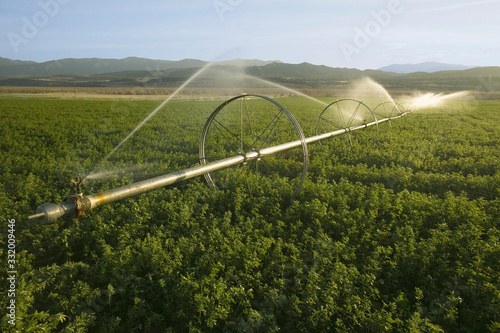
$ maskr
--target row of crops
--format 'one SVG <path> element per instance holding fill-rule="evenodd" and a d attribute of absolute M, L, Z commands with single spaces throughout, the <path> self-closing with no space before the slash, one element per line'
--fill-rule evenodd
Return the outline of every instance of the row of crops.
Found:
<path fill-rule="evenodd" d="M 492 332 L 500 330 L 500 130 L 500 102 L 457 102 L 412 113 L 408 117 L 381 124 L 377 139 L 375 127 L 355 132 L 348 141 L 346 135 L 309 146 L 309 170 L 304 186 L 293 202 L 288 202 L 271 190 L 248 192 L 248 188 L 269 186 L 258 177 L 245 177 L 245 181 L 228 181 L 224 188 L 217 190 L 207 187 L 202 177 L 98 208 L 78 220 L 65 219 L 47 227 L 25 220 L 43 202 L 60 202 L 75 191 L 69 181 L 76 175 L 102 174 L 83 183 L 85 195 L 197 165 L 200 133 L 207 117 L 222 101 L 172 101 L 113 155 L 107 155 L 160 102 L 112 100 L 69 100 L 2 98 L 0 132 L 0 207 L 2 223 L 0 279 L 7 279 L 7 220 L 15 219 L 17 275 L 16 298 L 16 327 L 9 324 L 7 315 L 2 314 L 1 330 L 5 332 L 63 331 L 68 332 L 193 332 L 222 331 L 267 332 L 369 331 Z M 307 136 L 314 134 L 315 119 L 323 107 L 300 97 L 277 99 L 295 115 Z M 1 304 L 8 304 L 8 294 L 0 293 Z"/>

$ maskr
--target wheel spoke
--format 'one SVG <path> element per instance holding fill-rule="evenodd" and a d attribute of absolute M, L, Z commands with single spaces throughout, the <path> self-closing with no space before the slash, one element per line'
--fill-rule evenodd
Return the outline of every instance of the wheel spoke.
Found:
<path fill-rule="evenodd" d="M 287 194 L 288 199 L 299 190 L 303 183 L 307 166 L 307 148 L 304 135 L 295 119 L 285 108 L 276 102 L 266 97 L 255 95 L 248 95 L 256 98 L 247 98 L 246 94 L 229 100 L 222 104 L 214 111 L 205 125 L 200 144 L 200 163 L 207 163 L 206 156 L 215 157 L 230 153 L 245 154 L 275 145 L 283 144 L 294 140 L 290 140 L 290 134 L 296 133 L 302 143 L 300 148 L 276 152 L 270 156 L 246 155 L 248 159 L 236 167 L 232 167 L 225 170 L 215 170 L 206 175 L 207 182 L 212 186 L 225 187 L 233 187 L 238 182 L 252 193 L 253 189 L 261 195 L 269 195 L 269 186 L 260 187 L 266 183 L 281 193 L 287 192 L 288 185 L 284 186 L 279 179 L 285 171 L 291 187 L 297 184 L 295 192 Z M 259 181 L 262 177 L 266 178 L 265 182 Z M 262 99 L 266 101 L 271 103 L 263 103 Z M 231 103 L 238 100 L 238 103 Z M 222 143 L 218 138 L 223 139 Z M 283 168 L 278 167 L 283 164 Z"/>
<path fill-rule="evenodd" d="M 215 124 L 216 122 L 217 130 L 226 138 L 227 138 L 224 134 L 220 128 L 224 129 L 226 132 L 230 134 L 230 135 L 238 140 L 240 140 L 240 138 L 238 136 L 228 129 L 228 128 L 218 121 L 214 119 Z"/>
<path fill-rule="evenodd" d="M 256 136 L 255 135 L 253 123 L 251 118 L 248 106 L 248 103 L 246 97 L 244 100 L 245 102 L 245 106 L 246 114 L 248 121 L 248 122 L 250 129 L 251 136 L 251 140 L 254 140 Z"/>
<path fill-rule="evenodd" d="M 342 126 L 342 128 L 344 128 L 348 127 L 346 123 L 345 124 L 344 114 L 340 107 L 340 103 L 336 103 L 338 111 L 339 116 L 341 120 Z"/>
<path fill-rule="evenodd" d="M 273 123 L 275 123 L 274 124 L 266 138 L 267 140 L 278 122 L 282 112 L 280 112 L 275 115 L 275 116 L 264 129 L 254 141 L 251 146 L 255 146 L 258 141 L 260 141 L 263 143 L 267 143 L 266 140 L 262 140 L 262 137 Z"/>
<path fill-rule="evenodd" d="M 320 118 L 320 119 L 329 124 L 333 126 L 335 130 L 336 129 L 338 129 L 345 128 L 343 126 L 339 125 L 338 124 L 328 120 L 329 119 L 327 119 L 323 117 Z"/>
<path fill-rule="evenodd" d="M 322 112 L 318 118 L 316 125 L 316 134 L 318 135 L 322 133 L 327 132 L 333 129 L 337 130 L 341 128 L 346 129 L 345 138 L 348 144 L 352 147 L 355 136 L 349 129 L 353 127 L 368 123 L 376 120 L 377 118 L 372 110 L 365 104 L 360 101 L 353 99 L 341 99 L 329 104 Z M 337 119 L 341 122 L 341 126 L 337 123 Z M 380 106 L 381 110 L 386 106 Z M 378 124 L 377 126 L 377 133 L 378 131 Z"/>
<path fill-rule="evenodd" d="M 349 126 L 347 127 L 351 127 L 353 123 L 354 119 L 356 119 L 356 116 L 358 111 L 361 104 L 358 104 L 355 110 L 352 114 L 349 122 Z"/>

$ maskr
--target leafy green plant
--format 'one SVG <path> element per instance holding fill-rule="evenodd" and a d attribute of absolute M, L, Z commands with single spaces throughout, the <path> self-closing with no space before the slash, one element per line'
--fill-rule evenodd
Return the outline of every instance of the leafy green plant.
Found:
<path fill-rule="evenodd" d="M 116 171 L 103 179 L 88 180 L 84 185 L 85 193 L 92 193 L 196 165 L 200 130 L 207 116 L 221 101 L 173 101 L 106 161 L 105 157 L 159 102 L 139 101 L 124 105 L 108 100 L 2 99 L 0 106 L 4 121 L 0 125 L 0 204 L 2 219 L 15 218 L 18 255 L 18 323 L 14 330 L 2 317 L 1 331 L 125 332 L 287 331 L 304 332 L 328 331 L 495 332 L 500 326 L 499 160 L 498 102 L 480 102 L 476 108 L 459 108 L 453 104 L 438 110 L 425 110 L 381 128 L 377 143 L 370 128 L 356 133 L 352 147 L 340 136 L 310 147 L 309 176 L 295 202 L 287 203 L 266 189 L 256 194 L 247 192 L 248 184 L 234 181 L 225 190 L 212 190 L 199 178 L 97 208 L 78 220 L 64 220 L 46 227 L 24 220 L 42 202 L 59 202 L 74 191 L 68 181 L 76 175 L 109 169 Z M 284 98 L 278 100 L 293 112 L 308 136 L 314 133 L 311 120 L 321 112 L 304 99 Z M 255 177 L 246 178 L 250 185 L 264 189 Z M 6 278 L 4 259 L 0 278 Z M 8 295 L 1 293 L 0 300 L 4 305 Z M 5 239 L 0 248 L 5 259 Z"/>

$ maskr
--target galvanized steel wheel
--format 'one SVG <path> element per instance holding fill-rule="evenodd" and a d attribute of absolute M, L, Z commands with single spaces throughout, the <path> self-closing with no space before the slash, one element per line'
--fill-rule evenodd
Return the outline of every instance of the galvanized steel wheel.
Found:
<path fill-rule="evenodd" d="M 374 110 L 375 115 L 381 119 L 385 118 L 389 118 L 388 124 L 392 127 L 392 124 L 391 119 L 395 117 L 399 117 L 405 114 L 405 108 L 402 104 L 394 102 L 383 102 L 378 105 Z M 406 123 L 406 121 L 403 122 Z"/>
<path fill-rule="evenodd" d="M 289 150 L 277 152 L 271 155 L 263 156 L 246 161 L 234 167 L 218 170 L 204 175 L 209 186 L 224 189 L 228 188 L 232 189 L 243 184 L 251 195 L 270 195 L 274 193 L 290 200 L 299 192 L 305 180 L 308 163 L 307 146 L 303 132 L 293 115 L 283 106 L 270 98 L 258 95 L 249 95 L 243 94 L 226 101 L 214 110 L 207 120 L 202 132 L 199 150 L 200 164 L 205 164 L 237 155 L 244 155 L 250 152 L 258 152 L 262 149 L 300 140 L 300 145 Z"/>
<path fill-rule="evenodd" d="M 343 129 L 346 129 L 346 139 L 352 147 L 352 137 L 351 132 L 347 129 L 378 121 L 375 114 L 367 105 L 360 101 L 355 99 L 341 99 L 330 104 L 325 108 L 317 119 L 316 128 L 316 135 Z M 376 137 L 378 137 L 378 123 L 376 126 Z"/>
<path fill-rule="evenodd" d="M 401 107 L 402 106 L 405 113 L 410 113 L 417 109 L 416 108 L 415 104 L 411 102 L 405 102 L 401 103 Z"/>
<path fill-rule="evenodd" d="M 398 103 L 394 102 L 384 102 L 380 104 L 374 109 L 374 111 L 375 115 L 380 117 L 381 118 L 390 118 L 401 115 L 406 112 L 404 106 Z"/>

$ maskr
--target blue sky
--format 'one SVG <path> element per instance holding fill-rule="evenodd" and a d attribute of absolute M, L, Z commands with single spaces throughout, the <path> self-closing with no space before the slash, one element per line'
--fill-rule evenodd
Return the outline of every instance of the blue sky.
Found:
<path fill-rule="evenodd" d="M 131 56 L 170 60 L 189 58 L 211 61 L 238 58 L 282 61 L 292 63 L 307 62 L 335 67 L 376 68 L 395 63 L 415 63 L 434 61 L 475 66 L 500 66 L 500 0 L 443 0 L 354 0 L 350 1 L 302 0 L 143 0 L 99 0 L 22 0 L 16 1 L 0 0 L 0 56 L 13 59 L 31 60 L 40 62 L 64 58 L 123 58 Z"/>

